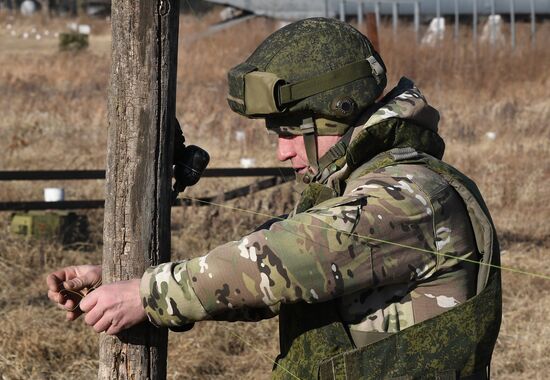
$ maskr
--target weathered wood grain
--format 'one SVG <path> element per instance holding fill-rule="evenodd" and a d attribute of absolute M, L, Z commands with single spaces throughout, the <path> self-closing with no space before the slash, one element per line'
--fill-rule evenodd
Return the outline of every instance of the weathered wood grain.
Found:
<path fill-rule="evenodd" d="M 179 0 L 157 0 L 147 1 L 113 0 L 112 5 L 112 64 L 109 97 L 109 119 L 106 194 L 104 230 L 103 277 L 105 283 L 140 277 L 147 267 L 168 261 L 170 257 L 170 196 L 172 152 L 172 137 L 174 133 L 178 29 L 179 21 Z M 166 372 L 167 331 L 144 324 L 121 333 L 118 337 L 101 335 L 98 379 L 165 379 Z"/>

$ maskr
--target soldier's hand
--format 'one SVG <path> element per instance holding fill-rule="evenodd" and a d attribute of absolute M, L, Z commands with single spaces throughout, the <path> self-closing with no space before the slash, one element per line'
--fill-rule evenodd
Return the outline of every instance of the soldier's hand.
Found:
<path fill-rule="evenodd" d="M 86 313 L 85 322 L 92 327 L 98 333 L 105 331 L 107 334 L 114 335 L 147 319 L 142 303 L 139 290 L 140 284 L 140 279 L 133 279 L 135 280 L 122 281 L 104 285 L 87 295 L 80 303 L 80 309 Z"/>
<path fill-rule="evenodd" d="M 73 320 L 79 317 L 82 313 L 78 306 L 83 296 L 78 293 L 85 293 L 89 290 L 94 288 L 100 285 L 102 276 L 101 266 L 97 265 L 81 265 L 79 266 L 71 266 L 60 269 L 50 274 L 46 280 L 48 287 L 48 296 L 50 300 L 57 304 L 57 306 L 67 311 L 66 316 L 67 320 Z"/>

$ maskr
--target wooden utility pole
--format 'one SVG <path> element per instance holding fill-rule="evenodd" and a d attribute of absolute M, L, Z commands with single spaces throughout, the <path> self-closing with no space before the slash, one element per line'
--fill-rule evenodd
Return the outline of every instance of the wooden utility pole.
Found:
<path fill-rule="evenodd" d="M 148 1 L 112 0 L 112 64 L 109 97 L 109 119 L 106 195 L 104 225 L 103 282 L 107 283 L 141 277 L 147 267 L 170 260 L 170 195 L 174 126 L 179 13 L 179 0 L 154 0 Z M 164 379 L 166 375 L 167 330 L 154 328 L 147 323 L 123 332 L 116 337 L 101 335 L 98 379 Z"/>

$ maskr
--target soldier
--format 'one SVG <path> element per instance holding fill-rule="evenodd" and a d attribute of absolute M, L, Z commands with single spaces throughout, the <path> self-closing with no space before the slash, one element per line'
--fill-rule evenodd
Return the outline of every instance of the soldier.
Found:
<path fill-rule="evenodd" d="M 300 201 L 286 219 L 275 219 L 242 239 L 219 246 L 201 257 L 152 267 L 139 279 L 100 286 L 82 300 L 79 307 L 94 330 L 114 334 L 148 318 L 153 325 L 182 329 L 201 320 L 255 321 L 279 315 L 281 352 L 273 373 L 274 378 L 296 377 L 315 378 L 486 379 L 492 352 L 500 326 L 501 302 L 498 243 L 490 217 L 474 182 L 441 160 L 445 144 L 437 132 L 439 115 L 412 82 L 405 77 L 377 103 L 386 85 L 386 66 L 367 38 L 349 25 L 332 19 L 316 18 L 295 22 L 269 36 L 246 61 L 229 71 L 229 106 L 243 116 L 265 118 L 267 130 L 278 135 L 278 160 L 290 160 L 305 188 Z M 59 294 L 62 288 L 77 290 L 95 283 L 102 277 L 100 266 L 65 267 L 48 278 L 50 299 L 72 309 L 77 303 Z M 76 319 L 81 311 L 68 312 L 68 319 Z"/>

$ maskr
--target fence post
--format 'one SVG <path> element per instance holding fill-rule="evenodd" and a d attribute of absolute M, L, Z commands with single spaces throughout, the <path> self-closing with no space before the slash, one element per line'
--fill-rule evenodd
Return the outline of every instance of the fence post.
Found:
<path fill-rule="evenodd" d="M 496 9 L 495 0 L 491 0 L 490 7 L 491 5 L 491 13 L 490 30 L 490 42 L 491 46 L 495 45 L 497 41 L 496 30 L 496 26 L 494 18 L 496 15 Z"/>
<path fill-rule="evenodd" d="M 478 22 L 478 4 L 477 0 L 473 0 L 473 18 L 472 22 L 473 34 L 473 38 L 474 46 L 477 46 Z"/>
<path fill-rule="evenodd" d="M 112 5 L 112 55 L 111 82 L 109 92 L 109 117 L 106 195 L 104 223 L 103 279 L 104 283 L 140 277 L 147 267 L 170 260 L 170 186 L 175 114 L 175 100 L 179 14 L 179 0 L 157 0 L 149 1 L 113 0 Z M 122 332 L 116 337 L 101 334 L 98 379 L 120 379 L 153 380 L 166 379 L 167 329 L 155 329 L 148 322 Z"/>
<path fill-rule="evenodd" d="M 360 0 L 357 3 L 357 18 L 358 26 L 361 30 L 363 28 L 364 18 L 364 13 L 363 2 L 364 1 Z"/>
<path fill-rule="evenodd" d="M 536 36 L 535 38 L 536 30 L 536 15 L 535 2 L 534 0 L 530 0 L 530 4 L 531 22 L 531 41 L 534 46 L 536 42 Z"/>
<path fill-rule="evenodd" d="M 346 20 L 346 13 L 345 9 L 346 7 L 345 0 L 340 0 L 339 3 L 339 11 L 340 21 L 345 22 Z"/>
<path fill-rule="evenodd" d="M 414 5 L 414 29 L 416 38 L 416 42 L 419 43 L 420 41 L 420 2 L 415 0 Z"/>
<path fill-rule="evenodd" d="M 442 25 L 440 21 L 441 19 L 441 0 L 436 0 L 436 8 L 437 28 L 437 34 L 436 45 L 439 46 L 441 45 L 441 38 L 443 38 L 444 34 L 444 30 L 442 30 Z M 445 21 L 443 24 L 443 29 L 445 26 Z M 438 84 L 439 86 L 439 81 Z"/>
<path fill-rule="evenodd" d="M 397 34 L 398 26 L 398 20 L 399 16 L 398 9 L 398 4 L 395 0 L 392 4 L 392 22 L 393 34 L 394 36 Z"/>
<path fill-rule="evenodd" d="M 516 44 L 516 32 L 515 11 L 515 2 L 514 0 L 510 0 L 510 17 L 511 37 L 511 41 L 512 49 L 515 50 Z"/>
<path fill-rule="evenodd" d="M 376 28 L 378 32 L 380 29 L 381 23 L 380 6 L 380 2 L 376 1 L 374 5 L 375 10 L 375 14 Z"/>
<path fill-rule="evenodd" d="M 454 36 L 455 40 L 458 40 L 459 36 L 459 32 L 460 32 L 459 28 L 460 16 L 459 9 L 458 0 L 454 0 L 454 4 L 455 20 Z"/>

